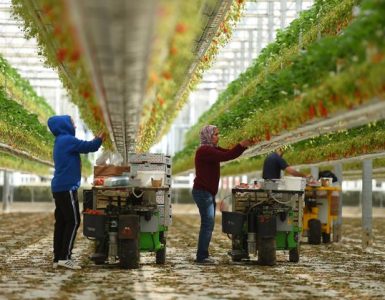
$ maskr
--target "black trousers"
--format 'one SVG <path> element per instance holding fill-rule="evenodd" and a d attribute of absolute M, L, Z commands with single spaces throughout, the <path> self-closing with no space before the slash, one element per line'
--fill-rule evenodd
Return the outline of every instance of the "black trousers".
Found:
<path fill-rule="evenodd" d="M 80 225 L 80 218 L 79 205 L 78 200 L 77 191 L 68 191 L 64 192 L 54 192 L 53 196 L 55 200 L 55 214 L 54 237 L 54 262 L 57 262 L 59 260 L 66 260 L 71 259 L 72 250 L 78 229 Z"/>

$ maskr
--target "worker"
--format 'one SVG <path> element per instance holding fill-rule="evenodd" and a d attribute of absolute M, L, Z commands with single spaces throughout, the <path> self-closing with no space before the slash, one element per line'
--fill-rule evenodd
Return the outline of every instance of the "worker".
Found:
<path fill-rule="evenodd" d="M 218 147 L 219 135 L 219 131 L 217 127 L 213 125 L 208 125 L 203 127 L 200 133 L 200 146 L 197 150 L 195 156 L 195 166 L 196 176 L 194 180 L 193 188 L 192 192 L 193 198 L 199 210 L 201 221 L 196 257 L 195 262 L 201 264 L 211 264 L 215 262 L 209 258 L 208 250 L 214 228 L 215 214 L 215 197 L 217 193 L 220 176 L 220 162 L 232 160 L 240 156 L 247 148 L 251 144 L 251 140 L 244 140 L 230 149 L 225 149 Z"/>
<path fill-rule="evenodd" d="M 80 221 L 79 205 L 77 191 L 80 186 L 81 172 L 81 166 L 80 153 L 96 152 L 100 147 L 105 138 L 105 133 L 100 133 L 91 141 L 86 141 L 75 138 L 76 127 L 72 118 L 66 114 L 61 116 L 53 116 L 48 119 L 48 126 L 50 130 L 55 137 L 55 141 L 53 151 L 53 157 L 55 170 L 51 185 L 52 194 L 55 201 L 55 210 L 54 214 L 55 218 L 54 231 L 54 255 L 53 268 L 62 267 L 77 270 L 82 269 L 71 257 L 73 247 Z"/>
<path fill-rule="evenodd" d="M 262 178 L 266 180 L 277 179 L 281 179 L 281 170 L 286 172 L 293 176 L 300 177 L 307 177 L 307 175 L 297 171 L 293 167 L 289 166 L 287 162 L 282 157 L 285 151 L 284 147 L 281 147 L 267 156 L 264 162 L 263 169 Z"/>

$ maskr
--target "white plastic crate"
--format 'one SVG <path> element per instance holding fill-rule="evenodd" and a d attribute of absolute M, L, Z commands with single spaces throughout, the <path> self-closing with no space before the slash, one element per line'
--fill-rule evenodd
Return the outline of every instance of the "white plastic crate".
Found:
<path fill-rule="evenodd" d="M 169 165 L 163 164 L 143 163 L 132 163 L 131 166 L 131 173 L 135 174 L 138 171 L 161 171 L 165 173 L 167 175 L 171 175 L 171 166 Z"/>
<path fill-rule="evenodd" d="M 170 192 L 162 191 L 157 191 L 155 196 L 156 198 L 156 203 L 159 205 L 166 205 L 171 203 L 171 194 Z"/>
<path fill-rule="evenodd" d="M 171 225 L 172 221 L 172 208 L 171 204 L 167 205 L 159 205 L 157 206 L 159 213 L 160 224 L 167 226 Z"/>
<path fill-rule="evenodd" d="M 301 177 L 284 176 L 283 179 L 284 180 L 281 180 L 278 186 L 279 191 L 280 190 L 299 191 L 304 191 L 304 190 L 306 186 L 306 179 Z"/>
<path fill-rule="evenodd" d="M 151 163 L 164 164 L 171 165 L 171 157 L 167 155 L 154 153 L 143 153 L 141 154 L 129 154 L 129 155 L 128 159 L 129 163 Z"/>

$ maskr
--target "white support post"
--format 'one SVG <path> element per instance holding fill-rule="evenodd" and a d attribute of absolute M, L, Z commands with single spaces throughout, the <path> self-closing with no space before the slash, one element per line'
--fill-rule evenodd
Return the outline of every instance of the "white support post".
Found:
<path fill-rule="evenodd" d="M 342 235 L 342 190 L 339 193 L 338 211 L 338 215 L 337 220 L 334 221 L 333 226 L 333 242 L 337 242 L 341 241 Z M 343 168 L 342 163 L 336 163 L 334 166 L 334 172 L 338 180 L 338 185 L 342 188 L 343 174 L 342 176 L 343 170 Z"/>
<path fill-rule="evenodd" d="M 319 167 L 317 166 L 311 166 L 311 176 L 316 180 L 318 179 L 319 175 Z"/>
<path fill-rule="evenodd" d="M 361 200 L 362 206 L 362 248 L 364 249 L 372 245 L 373 238 L 372 233 L 372 159 L 366 159 L 363 161 L 362 178 L 362 202 Z"/>
<path fill-rule="evenodd" d="M 2 204 L 3 210 L 3 212 L 9 212 L 10 208 L 9 197 L 9 177 L 9 173 L 8 171 L 4 171 L 3 189 L 2 194 L 2 198 L 3 206 Z"/>
<path fill-rule="evenodd" d="M 268 41 L 269 43 L 273 41 L 274 35 L 274 2 L 270 1 L 269 3 L 268 1 L 268 11 L 267 13 L 268 17 Z"/>

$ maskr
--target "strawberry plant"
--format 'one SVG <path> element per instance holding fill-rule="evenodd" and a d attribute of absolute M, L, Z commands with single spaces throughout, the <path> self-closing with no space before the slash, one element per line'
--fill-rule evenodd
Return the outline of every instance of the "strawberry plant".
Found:
<path fill-rule="evenodd" d="M 221 129 L 221 141 L 224 146 L 232 145 L 244 138 L 250 138 L 255 139 L 264 136 L 264 140 L 269 140 L 272 135 L 277 135 L 287 130 L 295 129 L 312 119 L 326 118 L 329 114 L 339 112 L 356 107 L 365 101 L 369 101 L 373 97 L 383 95 L 384 77 L 384 63 L 381 59 L 377 59 L 384 50 L 384 20 L 381 16 L 385 13 L 384 7 L 375 1 L 365 1 L 363 7 L 367 7 L 367 3 L 371 3 L 378 8 L 364 11 L 346 28 L 343 35 L 324 38 L 308 46 L 306 51 L 293 58 L 291 64 L 285 68 L 273 74 L 267 74 L 264 81 L 256 87 L 252 93 L 240 95 L 237 103 L 230 107 L 213 121 L 210 122 Z M 376 63 L 373 63 L 373 55 L 367 58 L 367 47 L 369 43 L 375 51 Z M 336 73 L 337 61 L 345 60 L 345 66 Z M 361 91 L 360 96 L 357 100 L 357 90 Z M 363 78 L 371 78 L 365 82 Z M 269 133 L 265 129 L 269 127 Z"/>

